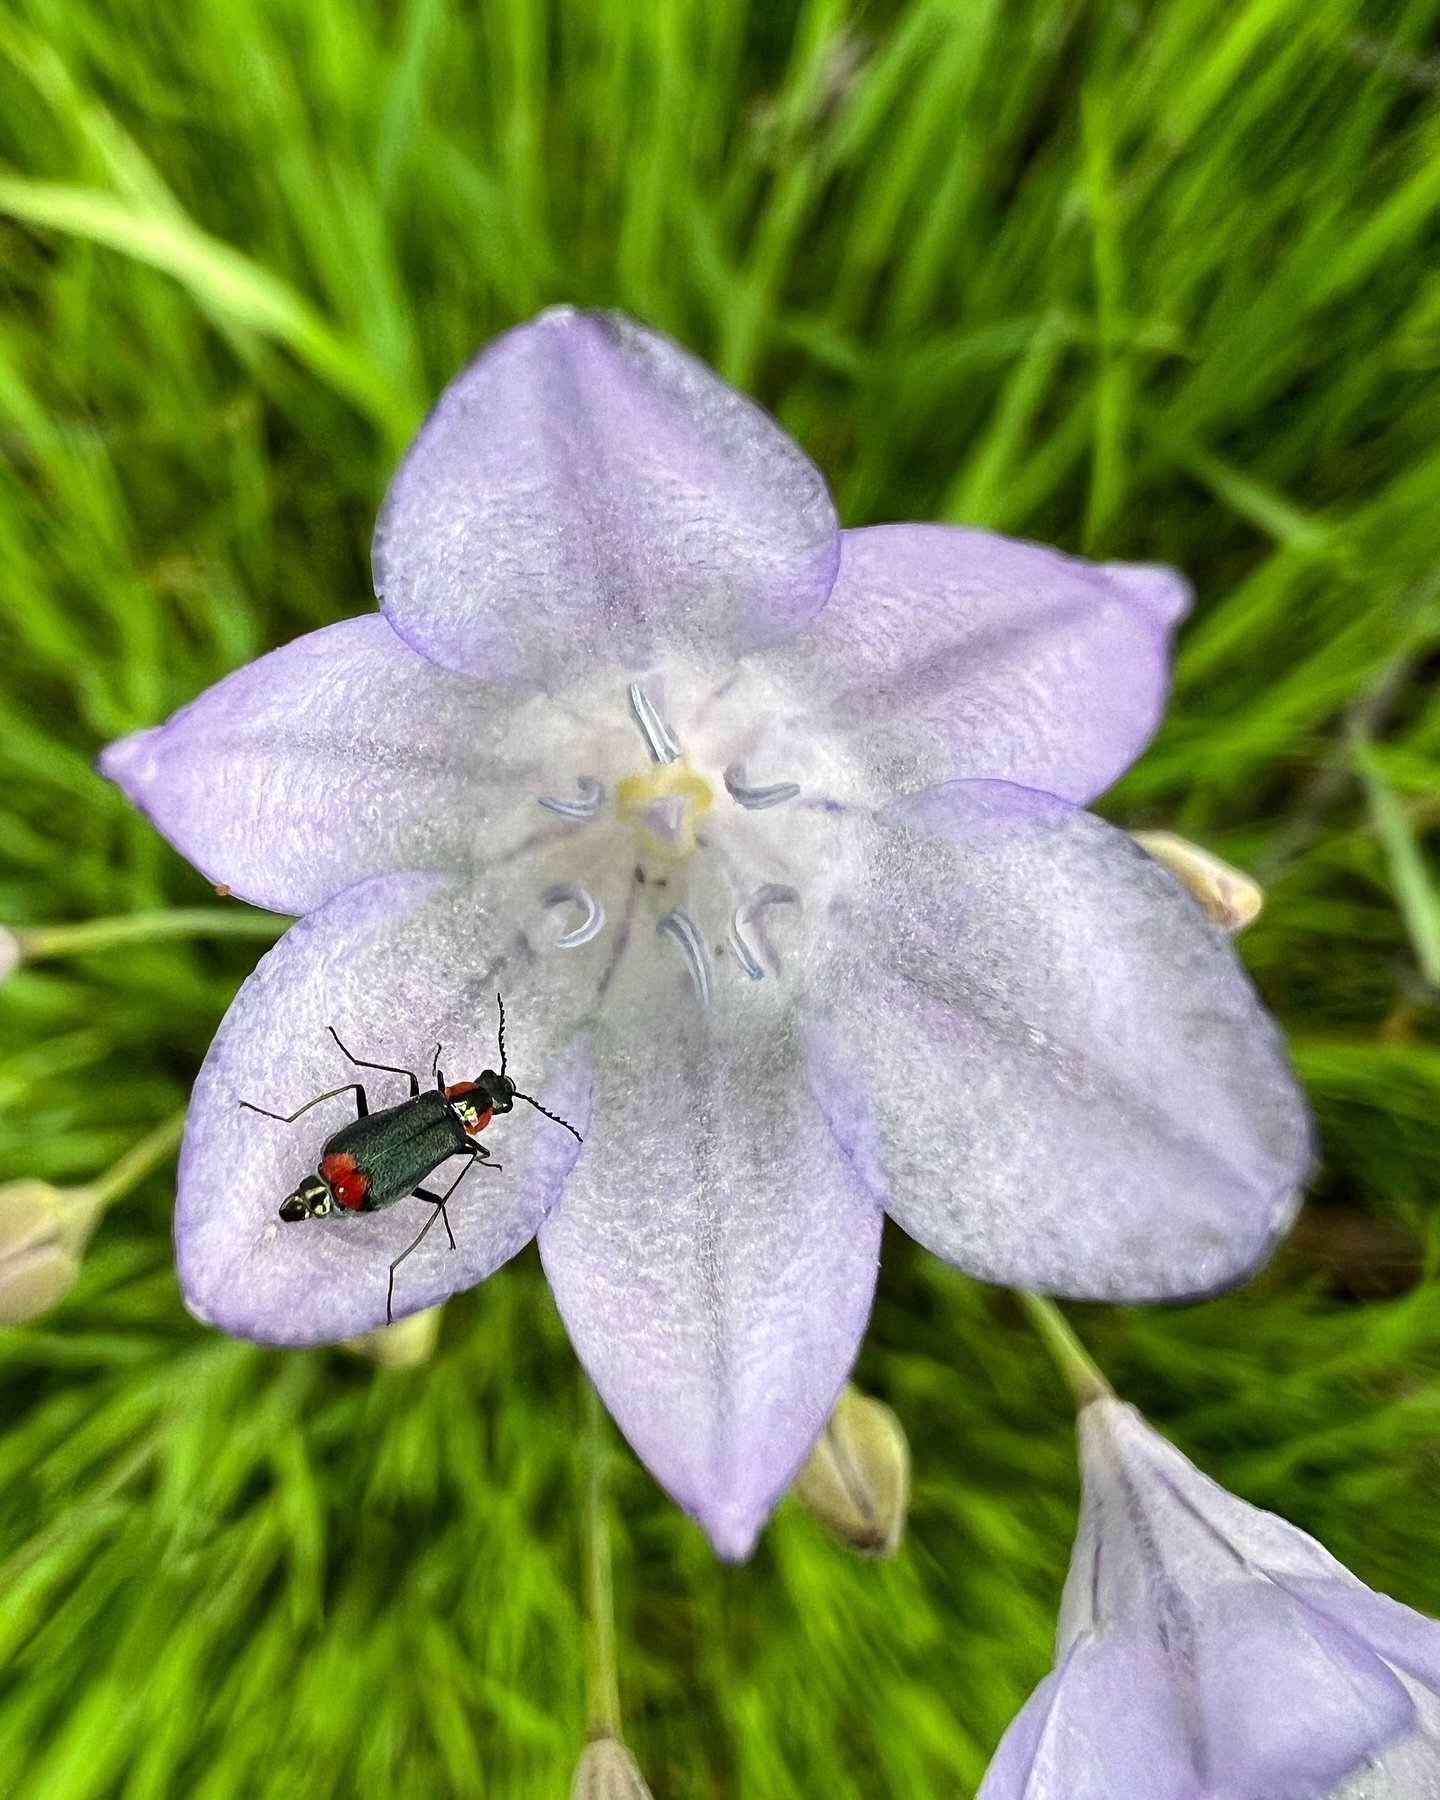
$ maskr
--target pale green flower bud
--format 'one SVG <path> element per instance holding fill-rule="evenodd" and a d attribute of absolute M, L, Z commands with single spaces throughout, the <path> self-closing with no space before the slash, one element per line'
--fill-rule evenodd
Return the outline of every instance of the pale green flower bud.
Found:
<path fill-rule="evenodd" d="M 22 1180 L 0 1185 L 0 1325 L 17 1325 L 51 1311 L 68 1293 L 78 1273 L 84 1246 L 102 1207 L 98 1194 L 91 1188 L 60 1189 L 40 1180 Z"/>
<path fill-rule="evenodd" d="M 570 1800 L 652 1800 L 651 1793 L 631 1752 L 614 1737 L 606 1735 L 594 1739 L 586 1745 L 577 1766 L 570 1793 Z"/>
<path fill-rule="evenodd" d="M 442 1307 L 436 1306 L 410 1315 L 398 1321 L 344 1341 L 343 1347 L 358 1355 L 366 1357 L 387 1368 L 412 1368 L 421 1366 L 432 1359 L 437 1345 Z"/>
<path fill-rule="evenodd" d="M 1177 877 L 1200 904 L 1211 921 L 1232 934 L 1244 929 L 1258 916 L 1263 904 L 1263 890 L 1252 878 L 1179 835 L 1165 831 L 1142 831 L 1131 834 L 1139 845 Z"/>
<path fill-rule="evenodd" d="M 880 1557 L 892 1555 L 900 1544 L 908 1508 L 910 1461 L 908 1442 L 899 1420 L 889 1407 L 847 1384 L 794 1483 L 793 1493 L 839 1540 L 862 1554 Z"/>
<path fill-rule="evenodd" d="M 20 941 L 15 933 L 0 926 L 0 982 L 4 982 L 22 960 L 22 949 Z"/>

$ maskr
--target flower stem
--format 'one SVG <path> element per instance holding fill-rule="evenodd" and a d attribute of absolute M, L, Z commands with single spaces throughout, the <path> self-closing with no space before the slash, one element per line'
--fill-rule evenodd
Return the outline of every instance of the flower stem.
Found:
<path fill-rule="evenodd" d="M 586 1494 L 584 1512 L 584 1546 L 587 1623 L 587 1682 L 590 1737 L 620 1736 L 620 1707 L 617 1672 L 610 1537 L 605 1472 L 608 1450 L 605 1438 L 604 1413 L 597 1392 L 587 1378 L 585 1385 Z"/>
<path fill-rule="evenodd" d="M 287 917 L 260 911 L 200 907 L 149 911 L 52 926 L 16 928 L 13 932 L 24 961 L 109 949 L 122 944 L 190 936 L 205 936 L 274 940 L 290 922 Z"/>
<path fill-rule="evenodd" d="M 182 1108 L 165 1120 L 120 1157 L 108 1172 L 90 1184 L 98 1210 L 102 1210 L 131 1190 L 178 1145 L 187 1113 Z"/>
<path fill-rule="evenodd" d="M 1070 1389 L 1078 1411 L 1097 1399 L 1111 1396 L 1114 1392 L 1103 1373 L 1084 1348 L 1061 1311 L 1051 1300 L 1031 1292 L 1018 1290 L 1016 1296 Z"/>

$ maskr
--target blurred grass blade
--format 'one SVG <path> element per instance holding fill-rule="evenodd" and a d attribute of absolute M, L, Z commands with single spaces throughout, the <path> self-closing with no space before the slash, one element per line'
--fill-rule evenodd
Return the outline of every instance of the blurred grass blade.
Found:
<path fill-rule="evenodd" d="M 1352 757 L 1364 787 L 1370 813 L 1386 854 L 1392 887 L 1423 975 L 1430 986 L 1440 988 L 1440 900 L 1417 841 L 1398 798 L 1386 778 L 1381 758 L 1370 741 L 1357 734 L 1352 741 Z"/>
<path fill-rule="evenodd" d="M 276 276 L 178 214 L 142 211 L 106 191 L 0 174 L 0 212 L 33 228 L 59 231 L 116 250 L 176 278 L 206 313 L 218 322 L 252 331 L 288 349 L 299 361 L 378 425 L 397 448 L 403 447 L 416 422 L 412 408 L 365 355 L 336 335 L 307 301 Z"/>

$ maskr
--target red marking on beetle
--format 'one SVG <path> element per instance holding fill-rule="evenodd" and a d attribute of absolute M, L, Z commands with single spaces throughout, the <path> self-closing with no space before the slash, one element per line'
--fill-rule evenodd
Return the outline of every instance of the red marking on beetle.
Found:
<path fill-rule="evenodd" d="M 476 1091 L 479 1084 L 472 1081 L 463 1081 L 451 1085 L 445 1088 L 444 1092 L 446 1099 L 454 1099 Z"/>
<path fill-rule="evenodd" d="M 477 1116 L 475 1123 L 463 1127 L 468 1135 L 476 1135 L 484 1130 L 492 1120 L 493 1112 L 488 1110 L 482 1114 Z"/>
<path fill-rule="evenodd" d="M 362 1207 L 368 1188 L 368 1179 L 357 1168 L 353 1157 L 344 1153 L 334 1153 L 323 1158 L 319 1166 L 319 1173 L 330 1188 L 338 1205 L 356 1211 Z"/>

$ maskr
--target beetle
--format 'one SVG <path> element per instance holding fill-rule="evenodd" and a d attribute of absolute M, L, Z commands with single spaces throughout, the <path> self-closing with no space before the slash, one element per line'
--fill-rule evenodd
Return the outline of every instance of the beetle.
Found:
<path fill-rule="evenodd" d="M 326 1026 L 339 1049 L 354 1066 L 405 1075 L 411 1087 L 408 1099 L 372 1113 L 364 1084 L 351 1082 L 312 1098 L 290 1115 L 282 1115 L 243 1099 L 240 1106 L 288 1125 L 319 1104 L 347 1093 L 354 1095 L 357 1118 L 324 1140 L 316 1169 L 279 1203 L 278 1218 L 289 1224 L 340 1213 L 379 1211 L 411 1196 L 427 1201 L 434 1209 L 415 1238 L 390 1265 L 386 1323 L 393 1323 L 393 1293 L 396 1268 L 420 1245 L 437 1218 L 443 1218 L 452 1251 L 456 1246 L 446 1206 L 462 1179 L 477 1162 L 499 1171 L 487 1147 L 475 1141 L 497 1114 L 512 1112 L 515 1100 L 522 1100 L 584 1142 L 576 1127 L 518 1089 L 507 1074 L 504 1001 L 498 993 L 500 1070 L 484 1069 L 476 1079 L 449 1084 L 439 1066 L 441 1046 L 437 1043 L 432 1060 L 433 1089 L 423 1090 L 415 1071 L 353 1056 L 332 1026 Z M 457 1155 L 468 1160 L 442 1194 L 420 1184 L 441 1165 Z"/>

